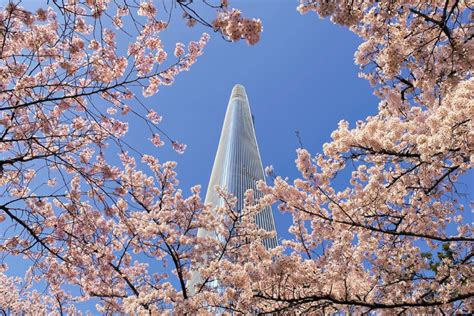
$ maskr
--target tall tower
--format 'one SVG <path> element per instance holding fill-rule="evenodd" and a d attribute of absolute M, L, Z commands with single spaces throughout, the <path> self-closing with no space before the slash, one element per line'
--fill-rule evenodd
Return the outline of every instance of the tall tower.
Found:
<path fill-rule="evenodd" d="M 256 198 L 262 197 L 262 193 L 257 190 L 256 183 L 259 180 L 264 180 L 264 172 L 260 155 L 257 143 L 253 120 L 245 90 L 242 85 L 237 84 L 233 88 L 228 105 L 217 151 L 206 195 L 205 202 L 214 205 L 219 205 L 224 203 L 215 190 L 215 186 L 226 188 L 226 190 L 237 198 L 236 210 L 241 210 L 244 204 L 244 193 L 249 189 L 253 189 Z M 257 226 L 268 231 L 275 231 L 275 225 L 271 207 L 267 206 L 257 214 L 255 219 Z M 263 242 L 266 248 L 272 248 L 277 246 L 277 236 L 265 239 Z M 198 235 L 207 234 L 203 231 L 199 231 Z"/>
<path fill-rule="evenodd" d="M 205 199 L 205 204 L 220 205 L 224 203 L 215 190 L 216 186 L 223 187 L 237 198 L 237 210 L 243 209 L 244 201 L 244 194 L 246 190 L 253 189 L 256 198 L 262 197 L 262 193 L 256 189 L 256 181 L 264 179 L 264 173 L 257 143 L 253 121 L 245 89 L 242 85 L 237 84 L 233 88 L 227 109 L 216 155 Z M 271 206 L 267 206 L 255 217 L 256 225 L 268 231 L 275 231 L 275 225 Z M 199 273 L 191 268 L 191 279 L 188 283 L 189 290 L 194 293 L 194 285 L 201 282 Z M 277 236 L 263 240 L 266 249 L 277 247 Z M 198 236 L 216 236 L 211 232 L 199 229 Z"/>
<path fill-rule="evenodd" d="M 262 193 L 257 190 L 256 181 L 264 179 L 264 173 L 256 138 L 254 125 L 247 95 L 243 86 L 236 84 L 232 90 L 224 121 L 214 164 L 207 189 L 205 204 L 222 205 L 224 202 L 213 188 L 217 186 L 224 188 L 237 198 L 236 210 L 241 210 L 244 204 L 244 192 L 252 188 L 256 199 L 262 197 Z M 271 207 L 267 206 L 256 215 L 255 220 L 257 226 L 268 231 L 276 231 Z M 202 281 L 197 270 L 191 269 L 191 279 L 188 284 L 190 291 L 194 293 L 194 286 Z M 276 247 L 278 245 L 276 237 L 266 238 L 263 242 L 267 249 Z M 198 236 L 216 236 L 211 232 L 199 229 Z"/>

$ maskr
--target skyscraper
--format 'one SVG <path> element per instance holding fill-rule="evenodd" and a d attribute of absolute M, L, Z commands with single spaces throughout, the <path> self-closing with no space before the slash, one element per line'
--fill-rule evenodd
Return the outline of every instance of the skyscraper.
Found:
<path fill-rule="evenodd" d="M 244 204 L 244 193 L 249 189 L 253 189 L 257 199 L 262 197 L 262 193 L 257 190 L 256 185 L 256 181 L 264 179 L 264 172 L 256 138 L 253 119 L 244 87 L 238 84 L 233 88 L 228 105 L 217 151 L 205 199 L 205 204 L 220 205 L 224 203 L 214 188 L 217 186 L 222 187 L 237 198 L 236 210 L 241 210 Z M 275 231 L 275 225 L 272 210 L 270 205 L 258 213 L 255 219 L 256 223 L 259 227 L 269 231 Z M 265 239 L 263 242 L 266 248 L 272 248 L 277 246 L 277 236 Z M 194 271 L 190 285 L 198 283 L 199 275 Z M 198 236 L 204 236 L 211 233 L 204 230 L 198 230 Z"/>
<path fill-rule="evenodd" d="M 257 143 L 253 119 L 245 90 L 242 85 L 237 84 L 233 88 L 228 105 L 217 151 L 206 195 L 205 202 L 215 205 L 223 204 L 221 199 L 214 189 L 217 186 L 226 188 L 228 192 L 234 195 L 237 199 L 236 209 L 239 210 L 244 206 L 244 193 L 249 189 L 254 189 L 256 199 L 263 195 L 256 189 L 256 181 L 264 179 L 264 172 L 260 155 Z M 257 215 L 255 221 L 258 226 L 268 231 L 275 231 L 275 225 L 271 207 L 266 207 Z M 264 239 L 264 245 L 268 248 L 272 248 L 277 246 L 277 237 Z"/>

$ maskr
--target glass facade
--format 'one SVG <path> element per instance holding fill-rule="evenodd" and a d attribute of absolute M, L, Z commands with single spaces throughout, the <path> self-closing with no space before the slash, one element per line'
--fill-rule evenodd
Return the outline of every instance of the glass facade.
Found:
<path fill-rule="evenodd" d="M 244 87 L 240 85 L 235 85 L 232 92 L 228 105 L 217 151 L 205 200 L 206 203 L 210 203 L 214 205 L 221 205 L 223 202 L 215 191 L 215 186 L 226 188 L 228 192 L 234 195 L 237 199 L 236 209 L 242 209 L 244 202 L 244 194 L 246 190 L 253 189 L 255 193 L 255 198 L 260 198 L 263 194 L 256 189 L 256 181 L 264 179 L 264 172 L 256 138 L 255 130 L 248 100 Z M 256 224 L 260 227 L 268 231 L 275 231 L 275 225 L 271 207 L 265 207 L 256 217 Z M 272 248 L 277 246 L 277 237 L 265 239 L 264 243 L 267 248 Z"/>
<path fill-rule="evenodd" d="M 257 143 L 253 120 L 244 86 L 239 85 L 235 85 L 232 92 L 228 105 L 217 151 L 206 195 L 205 202 L 214 205 L 221 205 L 224 203 L 214 188 L 217 186 L 224 188 L 237 198 L 237 210 L 243 209 L 244 201 L 244 193 L 249 189 L 253 189 L 256 199 L 262 197 L 262 193 L 257 190 L 256 185 L 256 181 L 264 179 L 264 172 L 260 155 Z M 275 225 L 271 207 L 265 207 L 255 218 L 256 223 L 259 227 L 269 231 L 275 231 Z M 267 249 L 278 246 L 277 236 L 263 240 L 264 244 Z M 197 234 L 202 237 L 211 233 L 200 229 Z M 192 284 L 196 284 L 198 280 L 199 276 L 193 273 Z"/>

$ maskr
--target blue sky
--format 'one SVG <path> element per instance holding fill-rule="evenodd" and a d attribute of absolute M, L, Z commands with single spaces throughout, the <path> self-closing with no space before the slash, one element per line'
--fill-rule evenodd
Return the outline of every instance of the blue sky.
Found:
<path fill-rule="evenodd" d="M 178 162 L 177 170 L 181 188 L 186 192 L 194 184 L 202 184 L 204 198 L 213 163 L 229 97 L 233 86 L 239 82 L 245 86 L 255 120 L 257 138 L 264 166 L 273 165 L 276 174 L 293 179 L 299 176 L 294 163 L 296 150 L 299 146 L 295 131 L 299 131 L 304 145 L 313 155 L 321 151 L 323 143 L 330 141 L 330 135 L 340 120 L 345 119 L 353 126 L 355 122 L 377 112 L 378 99 L 373 95 L 373 90 L 367 81 L 358 77 L 359 68 L 355 65 L 353 55 L 362 40 L 347 29 L 331 23 L 328 19 L 319 19 L 313 12 L 302 16 L 296 9 L 298 0 L 232 0 L 231 6 L 242 10 L 244 16 L 260 18 L 264 24 L 261 40 L 256 46 L 250 46 L 243 41 L 232 43 L 226 41 L 218 34 L 207 28 L 198 25 L 192 28 L 186 26 L 179 10 L 174 10 L 170 27 L 161 34 L 171 60 L 176 41 L 186 42 L 199 39 L 202 32 L 211 33 L 211 39 L 204 52 L 190 71 L 178 75 L 174 84 L 170 87 L 162 86 L 158 94 L 150 98 L 141 97 L 141 101 L 163 116 L 162 129 L 174 139 L 188 145 L 184 156 L 172 151 L 170 144 L 160 148 L 153 147 L 149 141 L 150 134 L 139 119 L 129 116 L 130 128 L 126 140 L 141 152 L 154 155 L 162 161 L 173 160 Z M 278 233 L 281 238 L 290 238 L 287 232 L 292 217 L 274 210 Z M 472 195 L 472 188 L 467 185 L 473 181 L 472 173 L 461 178 L 463 193 L 467 193 L 466 204 Z M 31 10 L 45 5 L 45 1 L 23 0 L 21 5 Z M 215 17 L 215 11 L 198 7 L 199 11 L 210 21 Z M 162 5 L 158 5 L 158 17 L 167 20 L 167 14 Z M 126 48 L 130 39 L 125 37 L 118 37 L 119 46 Z M 0 0 L 0 6 L 4 6 L 8 0 Z"/>
<path fill-rule="evenodd" d="M 299 176 L 294 163 L 296 150 L 299 146 L 295 131 L 299 130 L 304 146 L 313 154 L 321 152 L 323 144 L 329 141 L 331 133 L 342 119 L 348 120 L 353 127 L 355 122 L 376 113 L 378 102 L 368 81 L 358 78 L 359 69 L 354 63 L 353 55 L 361 40 L 347 29 L 318 18 L 315 14 L 302 15 L 296 11 L 298 0 L 232 0 L 231 5 L 242 10 L 244 16 L 261 18 L 264 31 L 260 42 L 254 46 L 248 46 L 245 42 L 229 43 L 210 30 L 199 26 L 189 29 L 179 15 L 174 16 L 170 28 L 163 33 L 163 39 L 171 56 L 176 41 L 197 40 L 202 32 L 210 32 L 211 39 L 204 52 L 190 71 L 179 75 L 171 87 L 161 87 L 159 94 L 149 98 L 142 98 L 143 102 L 163 116 L 162 129 L 173 138 L 188 145 L 184 155 L 179 155 L 170 148 L 170 144 L 160 148 L 153 147 L 148 140 L 150 136 L 149 131 L 137 120 L 130 121 L 130 130 L 125 139 L 143 152 L 157 156 L 161 161 L 174 160 L 178 162 L 178 176 L 181 188 L 186 192 L 194 184 L 202 184 L 204 198 L 213 163 L 229 97 L 233 86 L 238 82 L 245 86 L 255 120 L 257 138 L 264 166 L 272 165 L 278 175 L 292 179 Z M 291 217 L 274 210 L 279 237 L 290 238 L 287 230 L 291 222 Z M 39 0 L 26 0 L 23 6 L 33 9 L 38 6 Z M 17 260 L 18 266 L 25 265 L 23 261 Z M 7 0 L 0 0 L 2 6 Z M 466 188 L 467 193 L 473 189 Z"/>
<path fill-rule="evenodd" d="M 230 6 L 240 9 L 246 17 L 261 18 L 263 25 L 261 40 L 257 45 L 250 46 L 243 41 L 230 43 L 208 28 L 198 25 L 192 28 L 186 26 L 179 10 L 173 10 L 170 27 L 162 33 L 162 40 L 172 63 L 174 46 L 177 41 L 187 42 L 198 39 L 203 32 L 210 32 L 211 38 L 203 54 L 189 71 L 178 75 L 173 86 L 161 86 L 158 94 L 149 98 L 140 97 L 142 102 L 163 116 L 162 129 L 174 139 L 188 146 L 184 156 L 172 151 L 170 144 L 160 148 L 153 147 L 149 141 L 150 135 L 149 130 L 143 127 L 142 121 L 128 115 L 130 129 L 125 139 L 141 152 L 155 155 L 162 161 L 173 160 L 178 162 L 178 177 L 183 191 L 196 184 L 202 184 L 204 199 L 229 97 L 233 86 L 238 83 L 245 86 L 254 117 L 258 143 L 264 166 L 273 165 L 277 174 L 292 179 L 299 177 L 294 162 L 296 156 L 295 151 L 299 146 L 295 131 L 299 131 L 304 146 L 313 154 L 321 152 L 323 144 L 330 140 L 330 135 L 340 120 L 345 119 L 352 123 L 376 113 L 378 101 L 367 81 L 358 77 L 359 68 L 355 65 L 353 56 L 361 40 L 347 29 L 331 23 L 328 19 L 323 20 L 311 13 L 302 16 L 296 9 L 299 0 L 232 0 Z M 287 230 L 291 222 L 290 216 L 274 211 L 279 237 L 289 237 Z M 32 11 L 46 4 L 37 0 L 23 0 L 21 5 Z M 209 21 L 215 18 L 215 12 L 211 9 L 197 5 L 200 13 Z M 166 20 L 168 15 L 160 1 L 154 1 L 157 5 L 159 18 Z M 125 50 L 131 39 L 125 36 L 116 38 L 119 46 Z M 8 1 L 0 0 L 1 7 Z M 168 0 L 166 10 L 170 8 Z"/>
<path fill-rule="evenodd" d="M 180 74 L 172 87 L 162 87 L 157 95 L 143 101 L 154 108 L 164 117 L 161 127 L 174 138 L 188 145 L 185 155 L 179 155 L 169 150 L 169 146 L 157 149 L 148 145 L 144 138 L 146 132 L 132 122 L 128 137 L 134 144 L 143 143 L 140 147 L 162 159 L 176 160 L 178 164 L 178 174 L 183 190 L 198 183 L 203 185 L 203 197 L 208 183 L 230 93 L 234 84 L 240 83 L 245 86 L 254 116 L 258 143 L 264 166 L 273 165 L 277 174 L 293 179 L 298 176 L 294 161 L 296 156 L 295 151 L 299 146 L 295 131 L 300 132 L 304 146 L 314 154 L 321 151 L 322 145 L 330 139 L 330 135 L 342 118 L 354 122 L 376 112 L 378 100 L 372 94 L 372 90 L 368 82 L 357 77 L 358 69 L 352 58 L 360 42 L 359 38 L 346 29 L 319 18 L 313 14 L 302 15 L 296 11 L 297 1 L 269 0 L 254 1 L 231 1 L 233 5 L 242 10 L 245 16 L 258 17 L 262 20 L 264 29 L 261 40 L 256 46 L 249 46 L 244 42 L 230 43 L 225 41 L 217 34 L 211 33 L 211 40 L 203 54 L 189 72 Z M 172 26 L 164 35 L 165 43 L 180 40 L 196 39 L 202 31 L 210 31 L 198 26 L 190 31 L 179 18 L 172 21 Z M 279 235 L 284 237 L 291 222 L 290 217 L 281 215 L 276 210 L 275 215 Z"/>
<path fill-rule="evenodd" d="M 260 43 L 251 47 L 243 41 L 232 43 L 226 41 L 218 34 L 207 28 L 198 25 L 191 29 L 187 27 L 178 10 L 174 11 L 170 27 L 161 34 L 171 60 L 176 41 L 198 40 L 203 31 L 210 33 L 211 39 L 204 52 L 190 71 L 177 76 L 175 83 L 169 87 L 161 87 L 158 94 L 150 98 L 141 97 L 142 102 L 163 116 L 162 129 L 174 139 L 188 145 L 185 154 L 180 155 L 172 150 L 170 144 L 160 148 L 153 147 L 149 141 L 150 133 L 138 119 L 128 115 L 130 127 L 126 140 L 141 152 L 157 156 L 161 161 L 174 160 L 178 162 L 177 170 L 181 188 L 186 192 L 194 184 L 202 184 L 203 190 L 202 195 L 204 199 L 218 143 L 227 104 L 233 86 L 238 83 L 245 85 L 254 117 L 258 143 L 264 166 L 273 165 L 277 174 L 292 179 L 299 176 L 294 163 L 296 150 L 299 146 L 295 131 L 300 133 L 304 146 L 314 154 L 320 152 L 324 143 L 330 140 L 330 135 L 342 118 L 354 122 L 376 112 L 378 100 L 372 95 L 372 90 L 368 82 L 357 77 L 359 69 L 354 63 L 353 56 L 361 40 L 349 31 L 326 20 L 321 20 L 314 14 L 302 15 L 296 11 L 298 0 L 232 0 L 231 6 L 241 9 L 244 16 L 260 18 L 263 23 L 263 32 Z M 291 223 L 291 217 L 274 210 L 279 237 L 286 238 L 290 237 L 287 231 Z M 22 0 L 21 5 L 32 11 L 45 6 L 46 1 L 32 0 Z M 16 274 L 29 263 L 14 257 L 15 264 L 10 273 Z M 117 39 L 120 47 L 126 48 L 130 39 L 124 36 Z M 215 17 L 215 11 L 207 9 L 201 12 L 211 20 Z M 162 6 L 158 6 L 160 18 L 166 20 L 167 15 Z M 0 8 L 7 4 L 8 0 L 0 0 Z"/>

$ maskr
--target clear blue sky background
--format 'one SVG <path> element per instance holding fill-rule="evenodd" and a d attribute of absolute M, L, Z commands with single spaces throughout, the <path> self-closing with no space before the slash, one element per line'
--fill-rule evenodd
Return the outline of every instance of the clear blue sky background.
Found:
<path fill-rule="evenodd" d="M 256 46 L 250 46 L 243 41 L 229 43 L 212 30 L 199 25 L 192 28 L 186 26 L 179 10 L 173 10 L 170 27 L 162 33 L 162 39 L 168 52 L 170 61 L 174 61 L 172 54 L 176 41 L 198 40 L 203 31 L 210 33 L 211 39 L 204 52 L 190 71 L 178 75 L 174 84 L 170 87 L 162 86 L 158 94 L 150 98 L 140 98 L 147 106 L 154 109 L 164 118 L 160 127 L 174 139 L 188 145 L 184 156 L 172 151 L 170 144 L 160 148 L 153 147 L 149 141 L 150 133 L 138 119 L 128 115 L 130 127 L 126 140 L 141 152 L 157 156 L 161 161 L 174 160 L 178 162 L 177 170 L 181 188 L 187 193 L 190 186 L 202 184 L 204 199 L 218 143 L 227 104 L 232 88 L 237 82 L 245 86 L 255 120 L 257 138 L 264 166 L 273 165 L 277 174 L 292 179 L 299 176 L 294 163 L 296 150 L 299 146 L 295 131 L 299 130 L 304 146 L 313 154 L 321 152 L 323 143 L 330 141 L 330 135 L 341 119 L 348 120 L 353 127 L 355 122 L 377 112 L 378 99 L 373 94 L 373 90 L 366 80 L 358 78 L 359 68 L 355 65 L 353 55 L 362 40 L 347 29 L 331 23 L 328 19 L 322 20 L 312 13 L 302 15 L 296 10 L 299 0 L 230 0 L 231 6 L 242 10 L 244 16 L 260 18 L 264 24 L 261 40 Z M 288 238 L 287 230 L 291 222 L 290 216 L 274 211 L 279 237 Z M 22 0 L 22 6 L 33 11 L 46 5 L 46 1 L 34 0 Z M 199 6 L 200 1 L 195 1 L 199 12 L 210 21 L 215 18 L 215 12 L 211 9 Z M 168 15 L 160 1 L 154 1 L 157 5 L 159 18 L 166 20 Z M 130 40 L 125 35 L 117 38 L 119 46 L 126 49 Z M 472 175 L 463 177 L 465 185 L 472 182 Z M 463 193 L 472 193 L 472 188 L 462 186 Z M 4 7 L 8 0 L 0 0 L 0 6 Z M 170 1 L 165 0 L 169 11 Z M 469 195 L 464 203 L 469 203 Z"/>
<path fill-rule="evenodd" d="M 189 72 L 179 74 L 172 86 L 161 86 L 158 94 L 150 98 L 141 97 L 142 102 L 163 116 L 162 129 L 174 139 L 188 145 L 184 156 L 172 151 L 170 144 L 160 148 L 151 146 L 149 129 L 144 128 L 142 120 L 128 116 L 130 127 L 126 140 L 141 152 L 157 156 L 161 161 L 174 160 L 178 162 L 177 170 L 181 188 L 186 192 L 194 184 L 202 184 L 204 198 L 213 163 L 229 97 L 233 86 L 238 83 L 245 86 L 254 116 L 258 143 L 264 166 L 273 165 L 277 174 L 292 179 L 299 176 L 294 163 L 296 155 L 295 151 L 299 146 L 295 131 L 299 130 L 304 146 L 313 154 L 320 152 L 324 143 L 330 140 L 330 135 L 342 118 L 352 123 L 376 113 L 378 100 L 368 82 L 358 77 L 359 68 L 355 65 L 353 56 L 361 40 L 347 29 L 331 23 L 328 19 L 322 20 L 312 13 L 302 15 L 296 10 L 299 0 L 230 0 L 231 7 L 240 9 L 246 17 L 260 18 L 264 24 L 260 43 L 251 47 L 244 41 L 233 43 L 226 41 L 217 33 L 198 24 L 193 29 L 186 26 L 179 9 L 173 9 L 170 27 L 161 34 L 170 62 L 174 62 L 173 52 L 176 41 L 186 42 L 198 39 L 203 32 L 210 33 L 211 39 L 204 52 Z M 274 210 L 278 233 L 282 238 L 289 237 L 287 230 L 291 222 L 291 217 Z M 210 22 L 215 18 L 215 11 L 195 1 L 195 9 Z M 34 0 L 22 0 L 21 5 L 32 11 L 46 6 L 46 1 Z M 161 1 L 154 1 L 158 9 L 158 18 L 167 20 L 171 2 L 166 0 L 166 11 Z M 119 47 L 126 50 L 131 39 L 124 35 L 116 37 Z M 0 6 L 4 6 L 9 0 L 0 0 Z M 133 30 L 133 25 L 125 25 L 126 29 Z"/>
<path fill-rule="evenodd" d="M 354 122 L 376 112 L 378 100 L 372 94 L 372 89 L 366 80 L 358 78 L 358 67 L 354 65 L 353 56 L 361 40 L 347 29 L 333 24 L 328 20 L 321 20 L 314 14 L 301 15 L 296 9 L 298 0 L 230 0 L 231 6 L 242 10 L 244 16 L 260 18 L 264 24 L 261 40 L 256 46 L 250 46 L 244 41 L 233 43 L 228 42 L 208 28 L 198 25 L 192 28 L 186 26 L 179 10 L 174 10 L 170 27 L 161 34 L 171 62 L 173 60 L 174 44 L 178 41 L 187 42 L 198 39 L 203 32 L 210 33 L 211 39 L 204 52 L 190 71 L 177 76 L 175 83 L 171 87 L 162 86 L 158 94 L 150 98 L 140 97 L 143 102 L 163 116 L 162 129 L 174 139 L 188 145 L 185 154 L 181 155 L 172 150 L 170 144 L 160 148 L 151 146 L 149 130 L 143 127 L 143 122 L 129 115 L 130 130 L 125 139 L 141 152 L 157 156 L 161 161 L 174 160 L 178 162 L 177 170 L 181 188 L 188 193 L 191 186 L 201 184 L 203 188 L 202 195 L 204 199 L 218 143 L 227 104 L 233 86 L 238 83 L 245 86 L 255 120 L 257 139 L 264 166 L 273 165 L 277 174 L 292 179 L 299 176 L 294 163 L 296 155 L 295 151 L 299 146 L 295 131 L 299 131 L 305 147 L 314 154 L 320 152 L 324 143 L 330 140 L 330 135 L 342 118 Z M 287 231 L 291 223 L 291 217 L 274 210 L 279 238 L 289 238 Z M 47 1 L 33 0 L 23 0 L 20 5 L 33 12 L 39 7 L 46 7 Z M 10 273 L 17 274 L 29 264 L 17 257 Z M 160 19 L 167 20 L 167 15 L 160 1 L 153 1 L 157 4 Z M 126 49 L 130 39 L 125 36 L 116 38 L 119 46 Z M 215 18 L 215 11 L 208 8 L 200 12 L 211 21 Z M 9 0 L 0 0 L 0 7 L 4 7 Z"/>
<path fill-rule="evenodd" d="M 367 81 L 358 77 L 359 68 L 353 62 L 354 53 L 361 41 L 347 29 L 333 24 L 327 20 L 322 20 L 313 14 L 302 15 L 296 11 L 298 0 L 231 0 L 231 5 L 242 10 L 245 16 L 261 18 L 264 30 L 261 40 L 256 46 L 250 46 L 242 41 L 235 43 L 226 42 L 217 34 L 199 25 L 192 29 L 187 28 L 179 14 L 173 16 L 170 28 L 163 33 L 163 40 L 172 56 L 175 41 L 197 40 L 203 31 L 211 33 L 211 40 L 204 53 L 190 71 L 179 75 L 171 87 L 162 87 L 157 95 L 150 98 L 142 98 L 143 102 L 164 117 L 160 127 L 173 138 L 188 145 L 185 155 L 175 153 L 168 142 L 167 146 L 155 149 L 148 140 L 150 135 L 139 120 L 131 120 L 127 140 L 142 152 L 157 156 L 161 161 L 174 160 L 178 162 L 177 169 L 181 187 L 186 193 L 191 185 L 202 184 L 204 197 L 211 172 L 228 100 L 233 86 L 237 83 L 245 85 L 255 120 L 257 137 L 264 166 L 273 165 L 277 174 L 292 179 L 299 176 L 294 163 L 296 150 L 299 146 L 295 131 L 300 132 L 304 146 L 314 154 L 321 152 L 323 143 L 330 141 L 330 135 L 341 119 L 348 120 L 353 127 L 356 121 L 376 113 L 378 101 Z M 278 234 L 283 238 L 289 238 L 287 230 L 291 222 L 290 216 L 274 211 Z M 35 9 L 43 1 L 27 0 L 22 3 L 28 8 Z M 204 14 L 212 19 L 215 13 L 208 11 Z M 120 44 L 126 44 L 127 38 L 119 39 Z M 0 6 L 8 1 L 0 0 Z"/>
<path fill-rule="evenodd" d="M 264 166 L 273 165 L 277 174 L 294 178 L 298 176 L 294 161 L 296 156 L 295 150 L 299 147 L 295 131 L 300 132 L 304 146 L 313 153 L 320 152 L 324 143 L 330 140 L 330 135 L 342 118 L 354 122 L 376 112 L 378 100 L 372 94 L 372 90 L 368 82 L 356 76 L 359 70 L 352 58 L 360 42 L 359 38 L 346 29 L 319 18 L 313 14 L 302 15 L 295 9 L 299 1 L 293 0 L 230 1 L 232 5 L 242 10 L 245 16 L 258 17 L 262 20 L 264 29 L 261 40 L 256 46 L 250 46 L 242 41 L 235 43 L 226 42 L 217 34 L 211 33 L 211 40 L 204 53 L 188 73 L 181 73 L 172 87 L 163 87 L 157 95 L 144 101 L 150 105 L 156 105 L 156 109 L 164 118 L 161 127 L 174 138 L 188 145 L 185 155 L 178 155 L 165 147 L 158 149 L 149 146 L 144 139 L 144 132 L 139 125 L 131 125 L 129 136 L 134 144 L 143 143 L 141 147 L 163 159 L 177 160 L 178 164 L 178 173 L 181 185 L 185 189 L 198 183 L 203 185 L 203 197 L 208 183 L 230 93 L 234 84 L 240 83 L 245 86 L 254 116 L 258 143 Z M 197 26 L 190 32 L 179 18 L 172 21 L 171 29 L 164 34 L 165 43 L 180 40 L 196 39 L 205 28 Z M 286 238 L 291 219 L 274 211 L 279 235 Z"/>

